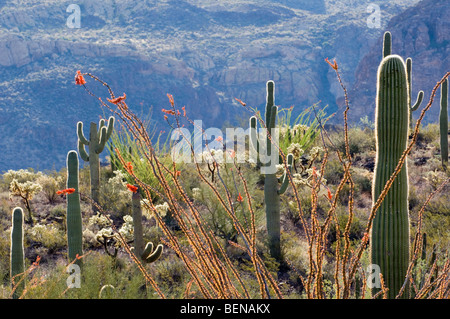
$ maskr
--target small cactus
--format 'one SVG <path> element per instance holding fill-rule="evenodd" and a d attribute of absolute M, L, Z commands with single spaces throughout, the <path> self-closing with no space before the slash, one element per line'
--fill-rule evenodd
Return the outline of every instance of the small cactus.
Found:
<path fill-rule="evenodd" d="M 13 210 L 12 217 L 11 246 L 10 255 L 10 273 L 14 291 L 12 296 L 14 300 L 20 297 L 25 287 L 25 283 L 21 275 L 25 270 L 24 257 L 23 234 L 23 220 L 24 222 L 23 211 L 21 207 L 17 207 Z"/>

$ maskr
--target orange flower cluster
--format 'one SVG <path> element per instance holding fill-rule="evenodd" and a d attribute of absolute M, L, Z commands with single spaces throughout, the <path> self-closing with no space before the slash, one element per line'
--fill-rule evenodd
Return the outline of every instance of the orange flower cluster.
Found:
<path fill-rule="evenodd" d="M 238 203 L 239 202 L 243 202 L 243 198 L 239 192 L 239 194 L 237 198 Z"/>
<path fill-rule="evenodd" d="M 75 78 L 75 84 L 78 85 L 82 85 L 86 84 L 86 82 L 80 70 L 78 70 L 76 75 Z"/>
<path fill-rule="evenodd" d="M 64 195 L 71 194 L 75 192 L 75 189 L 73 188 L 68 188 L 66 189 L 60 190 L 55 193 L 58 195 Z"/>
<path fill-rule="evenodd" d="M 41 258 L 40 256 L 37 256 L 35 262 L 33 262 L 34 267 L 35 266 L 39 266 L 39 265 Z"/>
<path fill-rule="evenodd" d="M 129 189 L 128 190 L 134 193 L 136 193 L 138 189 L 139 188 L 135 186 L 130 184 L 128 184 L 125 186 Z"/>
<path fill-rule="evenodd" d="M 332 200 L 332 195 L 330 189 L 327 189 L 328 193 L 328 199 L 331 200 Z"/>
<path fill-rule="evenodd" d="M 132 166 L 131 162 L 127 162 L 125 166 L 125 170 L 126 168 L 129 172 L 133 173 L 133 164 Z"/>
<path fill-rule="evenodd" d="M 338 66 L 336 61 L 334 60 L 336 59 L 333 60 L 334 64 L 333 64 L 330 62 L 329 61 L 327 57 L 325 60 L 333 69 L 337 71 L 338 70 Z"/>
<path fill-rule="evenodd" d="M 237 98 L 234 99 L 241 104 L 241 105 L 245 107 L 246 105 L 246 103 L 245 103 L 241 100 Z"/>
<path fill-rule="evenodd" d="M 174 99 L 172 95 L 171 94 L 167 94 L 167 95 L 169 99 L 170 104 L 173 106 L 174 106 Z"/>
<path fill-rule="evenodd" d="M 170 110 L 162 109 L 162 112 L 170 115 L 175 115 L 175 111 L 174 110 Z"/>
<path fill-rule="evenodd" d="M 117 104 L 122 101 L 126 99 L 126 95 L 124 92 L 124 95 L 116 98 L 115 99 L 111 99 L 107 98 L 108 102 L 112 103 L 113 104 Z"/>

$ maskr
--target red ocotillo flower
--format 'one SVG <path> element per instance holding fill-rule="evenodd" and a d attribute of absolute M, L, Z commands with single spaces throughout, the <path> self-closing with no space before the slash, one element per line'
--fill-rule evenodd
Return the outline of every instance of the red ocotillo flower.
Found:
<path fill-rule="evenodd" d="M 173 108 L 174 104 L 174 99 L 172 95 L 171 94 L 167 94 L 167 96 L 169 99 L 169 101 Z"/>
<path fill-rule="evenodd" d="M 68 188 L 66 189 L 60 190 L 55 193 L 58 195 L 64 195 L 71 194 L 75 192 L 75 189 L 73 188 Z"/>
<path fill-rule="evenodd" d="M 336 59 L 333 60 L 334 64 L 331 63 L 328 59 L 327 57 L 325 60 L 333 69 L 337 71 L 338 70 L 338 66 L 336 61 L 334 60 Z"/>
<path fill-rule="evenodd" d="M 128 190 L 134 193 L 136 193 L 138 189 L 139 188 L 135 186 L 130 184 L 128 184 L 125 186 L 129 189 Z"/>
<path fill-rule="evenodd" d="M 80 70 L 78 70 L 76 75 L 75 78 L 75 84 L 78 85 L 82 85 L 86 84 L 86 82 Z"/>
<path fill-rule="evenodd" d="M 170 110 L 162 109 L 162 112 L 170 115 L 175 115 L 175 111 L 174 110 Z"/>
<path fill-rule="evenodd" d="M 116 98 L 115 99 L 111 99 L 107 98 L 108 102 L 112 103 L 113 104 L 117 104 L 122 101 L 126 99 L 126 95 L 124 92 L 124 95 Z"/>
<path fill-rule="evenodd" d="M 131 173 L 133 173 L 133 164 L 132 166 L 131 162 L 127 162 L 125 165 L 125 169 L 126 169 Z"/>
<path fill-rule="evenodd" d="M 238 202 L 243 202 L 243 198 L 239 192 L 237 199 Z"/>

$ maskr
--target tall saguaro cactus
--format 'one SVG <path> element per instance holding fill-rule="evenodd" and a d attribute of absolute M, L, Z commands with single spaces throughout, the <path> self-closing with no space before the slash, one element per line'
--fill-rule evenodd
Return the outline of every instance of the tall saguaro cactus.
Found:
<path fill-rule="evenodd" d="M 394 171 L 407 145 L 408 134 L 409 108 L 408 83 L 405 63 L 399 55 L 388 55 L 381 62 L 378 72 L 376 108 L 376 145 L 377 151 L 373 190 L 373 203 L 377 201 L 386 183 Z M 388 290 L 388 298 L 395 298 L 404 282 L 409 262 L 409 225 L 408 202 L 408 183 L 407 166 L 405 162 L 390 189 L 376 213 L 373 223 L 371 235 L 371 255 L 372 263 L 379 266 Z"/>
<path fill-rule="evenodd" d="M 90 175 L 91 197 L 95 202 L 98 202 L 99 196 L 100 174 L 100 160 L 99 155 L 103 150 L 112 133 L 114 124 L 114 118 L 112 115 L 108 120 L 107 127 L 105 124 L 105 120 L 101 119 L 97 129 L 97 124 L 92 121 L 90 125 L 89 140 L 84 137 L 83 130 L 83 122 L 77 122 L 78 148 L 79 155 L 84 161 L 89 162 L 90 170 Z M 89 146 L 89 154 L 85 151 L 85 146 Z M 94 205 L 92 210 L 96 211 Z"/>
<path fill-rule="evenodd" d="M 13 210 L 12 217 L 11 246 L 10 253 L 10 273 L 13 285 L 14 291 L 12 296 L 15 300 L 20 297 L 24 289 L 25 283 L 21 275 L 25 270 L 24 257 L 23 234 L 23 220 L 24 222 L 23 212 L 22 208 L 17 207 Z"/>
<path fill-rule="evenodd" d="M 82 221 L 80 200 L 79 187 L 79 165 L 77 152 L 72 150 L 67 154 L 67 188 L 72 188 L 76 190 L 72 193 L 67 195 L 67 215 L 66 219 L 67 227 L 68 253 L 69 261 L 71 262 L 76 259 L 77 255 L 82 256 Z M 81 266 L 82 262 L 81 259 L 77 259 L 76 264 Z"/>
<path fill-rule="evenodd" d="M 269 248 L 271 256 L 277 260 L 281 260 L 281 250 L 280 239 L 281 235 L 280 218 L 280 195 L 285 192 L 289 183 L 286 171 L 281 178 L 282 183 L 281 187 L 275 171 L 272 173 L 266 173 L 264 180 L 264 196 L 267 228 L 269 243 Z M 279 158 L 277 149 L 272 147 L 272 142 L 269 136 L 274 137 L 278 107 L 274 105 L 274 81 L 267 81 L 267 91 L 265 115 L 265 123 L 268 134 L 266 138 L 265 144 L 261 143 L 258 139 L 258 135 L 256 131 L 257 123 L 257 119 L 254 115 L 249 119 L 250 131 L 249 135 L 251 144 L 261 158 L 262 146 L 266 145 L 266 158 L 276 159 L 276 164 L 270 160 L 262 165 L 266 167 L 271 166 L 275 167 Z M 288 167 L 291 169 L 293 161 L 293 155 L 288 153 L 287 160 Z M 272 156 L 272 152 L 276 152 L 276 156 Z"/>
<path fill-rule="evenodd" d="M 448 141 L 448 127 L 449 129 L 448 122 L 448 85 L 449 79 L 448 81 L 448 77 L 445 82 L 442 84 L 441 88 L 440 111 L 439 119 L 440 125 L 440 137 L 441 159 L 443 168 L 446 170 L 448 165 L 448 159 L 449 155 L 448 150 L 449 146 Z"/>

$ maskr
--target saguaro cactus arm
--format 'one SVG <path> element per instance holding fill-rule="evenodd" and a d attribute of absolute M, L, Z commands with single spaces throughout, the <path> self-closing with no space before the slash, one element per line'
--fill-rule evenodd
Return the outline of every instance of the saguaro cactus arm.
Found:
<path fill-rule="evenodd" d="M 148 242 L 141 256 L 141 257 L 146 263 L 150 263 L 154 262 L 160 258 L 163 252 L 163 245 L 161 244 L 157 245 L 156 249 L 152 249 L 154 248 L 154 246 L 152 242 Z"/>
<path fill-rule="evenodd" d="M 383 44 L 383 58 L 384 58 L 391 54 L 391 48 L 392 46 L 391 33 L 388 31 L 384 33 Z"/>
<path fill-rule="evenodd" d="M 286 170 L 281 178 L 282 183 L 279 190 L 278 189 L 278 194 L 283 194 L 286 190 L 289 184 L 289 179 L 287 175 L 288 173 L 287 174 Z M 293 160 L 294 158 L 292 154 L 288 154 L 287 159 L 287 165 L 290 172 L 292 172 Z"/>

